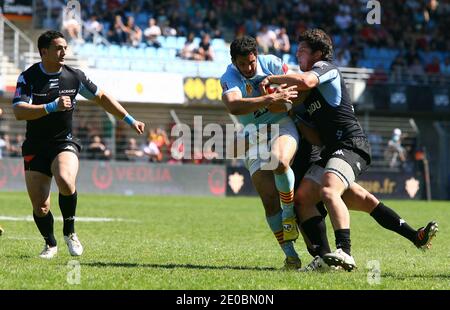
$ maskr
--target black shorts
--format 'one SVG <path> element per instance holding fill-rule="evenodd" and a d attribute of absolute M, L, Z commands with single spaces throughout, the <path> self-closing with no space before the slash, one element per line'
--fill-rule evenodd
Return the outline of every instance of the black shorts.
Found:
<path fill-rule="evenodd" d="M 31 150 L 27 149 L 25 143 L 22 151 L 24 160 L 24 171 L 35 171 L 40 172 L 50 177 L 54 176 L 51 171 L 51 165 L 53 161 L 57 155 L 63 152 L 71 152 L 79 156 L 81 149 L 80 145 L 73 141 L 65 141 L 61 142 L 56 142 L 49 144 L 45 144 L 46 147 L 41 147 L 36 150 Z"/>
<path fill-rule="evenodd" d="M 315 163 L 316 164 L 325 169 L 329 164 L 330 160 L 335 158 L 340 159 L 344 161 L 350 166 L 352 171 L 354 175 L 354 179 L 351 183 L 356 180 L 361 173 L 365 171 L 369 167 L 371 160 L 371 156 L 370 145 L 368 141 L 365 137 L 356 137 L 342 143 L 341 148 L 335 148 L 330 151 L 326 150 L 321 155 L 322 159 Z M 345 172 L 342 171 L 342 174 L 345 178 Z M 332 170 L 335 168 L 331 168 Z"/>

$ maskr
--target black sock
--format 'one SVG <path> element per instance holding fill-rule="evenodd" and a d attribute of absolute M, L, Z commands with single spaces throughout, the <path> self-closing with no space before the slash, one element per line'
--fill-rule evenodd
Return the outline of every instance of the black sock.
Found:
<path fill-rule="evenodd" d="M 319 255 L 318 247 L 314 246 L 310 247 L 307 247 L 307 250 L 309 253 L 313 258 Z"/>
<path fill-rule="evenodd" d="M 395 232 L 406 238 L 412 242 L 414 242 L 416 237 L 417 231 L 412 228 L 393 210 L 386 206 L 380 202 L 377 206 L 371 213 L 370 215 L 384 228 Z"/>
<path fill-rule="evenodd" d="M 56 240 L 54 236 L 54 232 L 53 227 L 54 221 L 52 213 L 49 211 L 46 216 L 42 217 L 38 217 L 33 213 L 33 217 L 36 224 L 42 236 L 44 237 L 46 244 L 52 247 L 56 246 L 57 244 Z"/>
<path fill-rule="evenodd" d="M 64 236 L 68 236 L 70 234 L 75 232 L 74 227 L 75 216 L 77 201 L 77 193 L 75 190 L 75 193 L 69 196 L 65 196 L 61 194 L 59 194 L 59 204 L 60 208 L 63 218 L 63 232 Z"/>
<path fill-rule="evenodd" d="M 351 256 L 351 246 L 350 233 L 350 229 L 337 229 L 339 230 L 335 230 L 336 246 L 337 249 L 341 249 L 346 253 Z"/>
<path fill-rule="evenodd" d="M 326 233 L 326 226 L 324 220 L 321 216 L 316 216 L 304 221 L 301 225 L 303 231 L 310 241 L 312 246 L 311 248 L 316 256 L 318 255 L 322 257 L 324 255 L 331 252 Z"/>

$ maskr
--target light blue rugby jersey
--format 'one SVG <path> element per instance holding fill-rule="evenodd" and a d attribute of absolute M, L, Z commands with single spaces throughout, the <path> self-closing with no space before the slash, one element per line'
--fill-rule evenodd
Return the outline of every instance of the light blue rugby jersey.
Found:
<path fill-rule="evenodd" d="M 241 75 L 237 68 L 232 63 L 228 66 L 226 71 L 222 76 L 220 81 L 223 91 L 223 95 L 230 92 L 236 91 L 240 91 L 243 98 L 249 98 L 262 96 L 259 88 L 259 84 L 267 75 L 279 75 L 287 73 L 287 65 L 283 64 L 280 58 L 272 55 L 257 55 L 257 68 L 255 76 L 249 79 L 248 79 Z M 248 124 L 270 124 L 275 123 L 287 116 L 287 112 L 281 113 L 270 113 L 266 107 L 244 115 L 236 115 L 244 126 Z"/>

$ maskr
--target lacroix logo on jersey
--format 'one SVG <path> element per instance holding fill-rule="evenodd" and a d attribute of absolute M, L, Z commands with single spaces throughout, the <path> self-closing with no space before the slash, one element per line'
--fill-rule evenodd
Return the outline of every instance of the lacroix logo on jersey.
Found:
<path fill-rule="evenodd" d="M 67 90 L 60 90 L 59 93 L 61 95 L 67 95 L 67 94 L 71 95 L 76 93 L 76 89 L 69 89 Z"/>

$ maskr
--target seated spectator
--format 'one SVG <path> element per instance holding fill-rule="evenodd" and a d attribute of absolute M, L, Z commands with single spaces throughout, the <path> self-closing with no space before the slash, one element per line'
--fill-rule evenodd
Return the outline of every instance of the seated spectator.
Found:
<path fill-rule="evenodd" d="M 340 49 L 337 53 L 334 61 L 335 65 L 339 67 L 348 67 L 348 66 L 350 62 L 350 54 L 348 50 Z"/>
<path fill-rule="evenodd" d="M 143 159 L 145 155 L 143 150 L 139 147 L 135 138 L 130 138 L 128 141 L 128 143 L 125 153 L 126 156 L 129 161 L 135 161 L 141 159 Z"/>
<path fill-rule="evenodd" d="M 156 130 L 152 129 L 151 129 L 147 137 L 147 144 L 144 148 L 143 150 L 145 155 L 147 155 L 149 159 L 149 161 L 154 162 L 161 162 L 163 158 L 163 156 L 156 142 L 157 138 Z"/>
<path fill-rule="evenodd" d="M 281 58 L 283 54 L 287 54 L 290 53 L 290 49 L 291 49 L 289 38 L 285 27 L 281 27 L 277 32 L 276 30 L 276 43 L 275 47 L 276 51 L 276 55 Z"/>
<path fill-rule="evenodd" d="M 108 39 L 111 43 L 121 44 L 125 43 L 127 39 L 127 35 L 125 31 L 125 25 L 123 24 L 122 17 L 119 15 L 115 15 L 114 21 L 111 25 L 107 35 Z"/>
<path fill-rule="evenodd" d="M 103 29 L 103 25 L 99 22 L 98 23 L 97 17 L 96 15 L 92 15 L 86 23 L 85 21 L 84 27 L 85 31 L 84 36 L 84 40 L 89 42 L 93 42 L 96 43 L 95 40 L 102 33 Z"/>
<path fill-rule="evenodd" d="M 389 161 L 389 166 L 392 168 L 398 165 L 399 164 L 398 160 L 400 159 L 402 165 L 403 167 L 403 164 L 406 160 L 406 153 L 404 148 L 402 147 L 401 142 L 401 137 L 402 133 L 400 129 L 398 128 L 397 128 L 393 130 L 393 134 L 391 139 L 389 141 L 387 147 L 385 151 L 385 159 Z"/>
<path fill-rule="evenodd" d="M 126 39 L 127 43 L 134 47 L 138 47 L 142 40 L 142 31 L 135 23 L 134 17 L 133 16 L 129 16 L 127 20 L 127 23 L 124 29 L 124 31 L 126 34 Z"/>
<path fill-rule="evenodd" d="M 267 25 L 263 25 L 257 35 L 256 38 L 257 43 L 263 54 L 275 53 L 276 38 L 276 35 L 274 31 L 270 30 Z"/>
<path fill-rule="evenodd" d="M 180 53 L 180 57 L 183 59 L 190 60 L 202 60 L 202 56 L 199 54 L 197 49 L 194 43 L 195 36 L 193 32 L 190 32 L 188 36 L 185 43 L 183 48 Z"/>
<path fill-rule="evenodd" d="M 161 44 L 157 39 L 158 36 L 161 36 L 162 33 L 160 27 L 156 24 L 156 20 L 154 18 L 150 18 L 148 24 L 149 22 L 149 26 L 144 30 L 144 35 L 147 45 L 153 47 L 157 48 L 161 47 Z"/>
<path fill-rule="evenodd" d="M 106 160 L 110 159 L 111 155 L 111 151 L 107 148 L 98 135 L 94 135 L 96 136 L 93 136 L 92 141 L 89 145 L 87 149 L 87 157 L 88 159 L 97 160 Z"/>
<path fill-rule="evenodd" d="M 214 51 L 211 45 L 210 40 L 210 35 L 208 34 L 204 34 L 198 48 L 198 53 L 201 59 L 201 60 L 212 61 L 214 60 Z"/>

